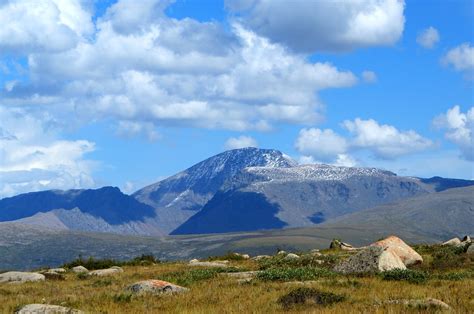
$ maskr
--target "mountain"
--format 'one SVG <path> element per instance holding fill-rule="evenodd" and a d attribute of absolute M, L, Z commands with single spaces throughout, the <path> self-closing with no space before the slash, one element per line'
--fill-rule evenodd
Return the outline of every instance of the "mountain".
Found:
<path fill-rule="evenodd" d="M 329 228 L 342 228 L 346 227 L 369 228 L 376 226 L 394 234 L 410 232 L 419 234 L 422 233 L 429 237 L 445 239 L 467 235 L 472 235 L 474 232 L 474 186 L 450 189 L 442 192 L 419 196 L 393 203 L 383 205 L 336 218 L 321 226 Z"/>
<path fill-rule="evenodd" d="M 391 172 L 373 168 L 354 168 L 325 165 L 300 165 L 279 151 L 269 149 L 243 148 L 225 152 L 209 158 L 177 174 L 140 190 L 130 196 L 122 193 L 118 188 L 106 187 L 94 190 L 47 191 L 23 194 L 0 200 L 0 222 L 7 221 L 65 231 L 81 231 L 160 236 L 171 234 L 219 233 L 302 227 L 308 227 L 331 221 L 341 216 L 380 205 L 463 186 L 474 185 L 474 181 L 435 177 L 430 179 L 398 176 Z"/>
<path fill-rule="evenodd" d="M 320 223 L 347 214 L 379 205 L 434 192 L 441 186 L 454 186 L 468 183 L 472 185 L 474 181 L 444 183 L 442 178 L 434 180 L 427 180 L 411 177 L 401 177 L 391 172 L 373 168 L 355 168 L 324 165 L 303 165 L 284 168 L 260 167 L 249 167 L 225 183 L 218 193 L 204 206 L 202 210 L 173 231 L 171 234 L 189 234 L 231 232 L 290 227 L 302 227 Z"/>
<path fill-rule="evenodd" d="M 295 166 L 297 163 L 277 150 L 250 148 L 230 150 L 207 159 L 179 173 L 159 182 L 146 187 L 132 194 L 136 199 L 155 208 L 160 230 L 166 234 L 173 230 L 199 211 L 214 195 L 220 188 L 224 182 L 228 181 L 242 170 L 248 167 L 263 166 L 270 168 L 286 168 Z"/>
<path fill-rule="evenodd" d="M 58 229 L 65 229 L 89 231 L 101 231 L 120 232 L 125 231 L 135 224 L 142 224 L 148 218 L 155 217 L 155 211 L 151 206 L 141 203 L 131 196 L 124 194 L 116 187 L 104 187 L 99 189 L 75 190 L 64 191 L 54 190 L 22 194 L 0 200 L 0 221 L 15 221 L 35 225 L 41 225 Z"/>

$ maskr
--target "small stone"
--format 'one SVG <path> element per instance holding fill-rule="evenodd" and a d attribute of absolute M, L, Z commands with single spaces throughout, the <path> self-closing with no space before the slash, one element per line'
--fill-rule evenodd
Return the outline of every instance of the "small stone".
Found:
<path fill-rule="evenodd" d="M 254 257 L 251 259 L 257 261 L 261 260 L 266 259 L 268 259 L 272 257 L 268 255 L 259 255 Z"/>
<path fill-rule="evenodd" d="M 164 281 L 160 280 L 146 280 L 140 281 L 133 284 L 125 289 L 135 294 L 148 293 L 157 295 L 158 294 L 180 293 L 188 291 L 190 289 L 183 287 Z"/>
<path fill-rule="evenodd" d="M 83 314 L 84 312 L 74 309 L 56 305 L 40 304 L 29 304 L 24 306 L 14 313 L 19 314 L 58 314 L 62 313 L 66 314 Z"/>

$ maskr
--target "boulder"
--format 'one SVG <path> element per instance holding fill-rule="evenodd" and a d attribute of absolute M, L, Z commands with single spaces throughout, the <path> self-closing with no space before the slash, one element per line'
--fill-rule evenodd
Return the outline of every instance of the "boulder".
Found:
<path fill-rule="evenodd" d="M 456 246 L 461 244 L 461 240 L 459 238 L 455 237 L 456 238 L 453 238 L 441 244 L 444 246 Z"/>
<path fill-rule="evenodd" d="M 442 301 L 437 299 L 431 298 L 428 298 L 424 299 L 412 299 L 394 300 L 390 300 L 383 303 L 390 304 L 401 304 L 412 307 L 420 309 L 421 308 L 430 308 L 435 309 L 450 310 L 451 308 L 449 305 Z"/>
<path fill-rule="evenodd" d="M 254 257 L 251 259 L 257 261 L 261 260 L 266 259 L 268 259 L 272 257 L 268 255 L 259 255 Z"/>
<path fill-rule="evenodd" d="M 191 260 L 188 265 L 190 266 L 194 266 L 211 267 L 227 267 L 227 265 L 228 261 L 219 261 L 207 262 L 203 262 Z"/>
<path fill-rule="evenodd" d="M 336 239 L 333 239 L 330 244 L 330 249 L 338 249 L 350 251 L 356 249 L 351 245 L 349 244 Z"/>
<path fill-rule="evenodd" d="M 472 242 L 470 236 L 466 235 L 467 236 L 464 236 L 462 240 L 461 241 L 461 242 L 470 243 Z"/>
<path fill-rule="evenodd" d="M 283 260 L 288 261 L 292 260 L 296 260 L 300 258 L 301 257 L 297 255 L 292 253 L 290 253 L 286 255 L 283 259 Z"/>
<path fill-rule="evenodd" d="M 473 244 L 469 245 L 469 246 L 467 250 L 467 254 L 474 254 L 474 244 Z"/>
<path fill-rule="evenodd" d="M 62 268 L 51 268 L 53 269 L 49 269 L 48 271 L 58 273 L 66 273 L 66 269 Z"/>
<path fill-rule="evenodd" d="M 119 272 L 124 272 L 123 268 L 122 268 L 118 266 L 113 266 L 109 268 L 111 269 L 115 269 Z"/>
<path fill-rule="evenodd" d="M 51 270 L 49 270 L 42 273 L 48 281 L 49 280 L 65 280 L 65 278 L 63 274 L 55 272 Z"/>
<path fill-rule="evenodd" d="M 72 268 L 71 271 L 75 273 L 87 273 L 89 272 L 88 269 L 82 266 L 76 266 Z"/>
<path fill-rule="evenodd" d="M 115 274 L 122 273 L 123 271 L 120 267 L 116 267 L 114 268 L 103 269 L 91 271 L 90 270 L 89 275 L 94 276 L 99 276 L 99 277 L 115 275 Z"/>
<path fill-rule="evenodd" d="M 371 273 L 385 271 L 395 269 L 406 269 L 405 265 L 402 261 L 392 250 L 377 246 L 372 246 L 363 249 L 354 255 L 343 261 L 334 268 L 335 271 L 343 274 L 358 273 Z"/>
<path fill-rule="evenodd" d="M 369 246 L 377 246 L 386 249 L 390 250 L 399 257 L 406 266 L 418 264 L 423 262 L 423 259 L 420 254 L 419 254 L 409 246 L 401 239 L 395 236 L 390 236 L 383 240 L 377 241 Z"/>
<path fill-rule="evenodd" d="M 287 252 L 283 250 L 281 250 L 277 252 L 277 254 L 278 256 L 287 255 Z"/>
<path fill-rule="evenodd" d="M 189 290 L 189 289 L 165 281 L 159 280 L 146 280 L 140 281 L 132 284 L 125 289 L 135 294 L 147 293 L 152 294 L 177 293 L 185 292 Z"/>
<path fill-rule="evenodd" d="M 0 274 L 0 283 L 18 283 L 31 282 L 44 281 L 46 277 L 42 274 L 31 272 L 24 272 L 10 271 L 12 272 L 8 272 Z"/>
<path fill-rule="evenodd" d="M 243 254 L 241 255 L 243 259 L 250 259 L 250 255 L 248 254 Z"/>
<path fill-rule="evenodd" d="M 17 311 L 14 313 L 19 314 L 57 314 L 61 313 L 74 314 L 83 314 L 84 312 L 78 310 L 65 307 L 56 305 L 40 304 L 29 304 L 22 307 Z"/>

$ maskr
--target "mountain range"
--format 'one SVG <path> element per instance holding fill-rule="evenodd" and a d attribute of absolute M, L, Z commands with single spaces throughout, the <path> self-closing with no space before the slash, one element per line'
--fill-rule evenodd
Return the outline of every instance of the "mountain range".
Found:
<path fill-rule="evenodd" d="M 308 227 L 337 222 L 345 216 L 361 224 L 365 219 L 381 216 L 381 205 L 394 203 L 393 208 L 404 208 L 415 198 L 420 209 L 442 191 L 474 185 L 474 181 L 435 177 L 428 179 L 400 176 L 388 171 L 372 168 L 341 167 L 321 164 L 301 165 L 277 150 L 250 148 L 243 148 L 225 152 L 209 158 L 175 175 L 139 190 L 131 195 L 124 194 L 118 188 L 108 187 L 92 190 L 47 191 L 27 193 L 0 200 L 0 222 L 9 222 L 58 230 L 69 230 L 85 232 L 104 232 L 152 236 L 219 233 L 302 227 Z M 472 198 L 464 197 L 466 201 L 457 205 L 463 213 L 472 219 Z M 423 214 L 430 216 L 430 210 L 425 208 Z M 397 212 L 392 210 L 393 215 L 397 217 Z"/>

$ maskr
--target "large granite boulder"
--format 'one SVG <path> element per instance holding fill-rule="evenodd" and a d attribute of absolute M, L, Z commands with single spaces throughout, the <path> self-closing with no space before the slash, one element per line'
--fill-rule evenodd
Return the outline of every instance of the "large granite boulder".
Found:
<path fill-rule="evenodd" d="M 126 290 L 131 292 L 135 294 L 148 293 L 152 294 L 175 293 L 180 293 L 188 291 L 190 289 L 183 287 L 165 281 L 159 280 L 143 280 L 145 281 L 140 281 L 133 284 L 127 287 Z"/>
<path fill-rule="evenodd" d="M 45 276 L 41 274 L 32 272 L 23 272 L 11 271 L 4 273 L 0 274 L 0 283 L 17 283 L 32 282 L 43 281 L 45 280 Z"/>
<path fill-rule="evenodd" d="M 56 305 L 40 304 L 29 304 L 24 306 L 14 313 L 19 314 L 83 314 L 84 312 L 78 310 L 65 307 Z"/>
<path fill-rule="evenodd" d="M 359 252 L 338 264 L 334 269 L 337 272 L 345 274 L 358 273 L 373 273 L 391 270 L 394 269 L 406 269 L 406 267 L 402 260 L 391 250 L 378 246 L 370 246 L 359 251 Z"/>
<path fill-rule="evenodd" d="M 391 251 L 399 257 L 406 266 L 422 263 L 423 259 L 420 254 L 419 254 L 402 240 L 395 236 L 390 236 L 387 238 L 376 242 L 370 245 L 372 246 L 381 247 Z"/>

